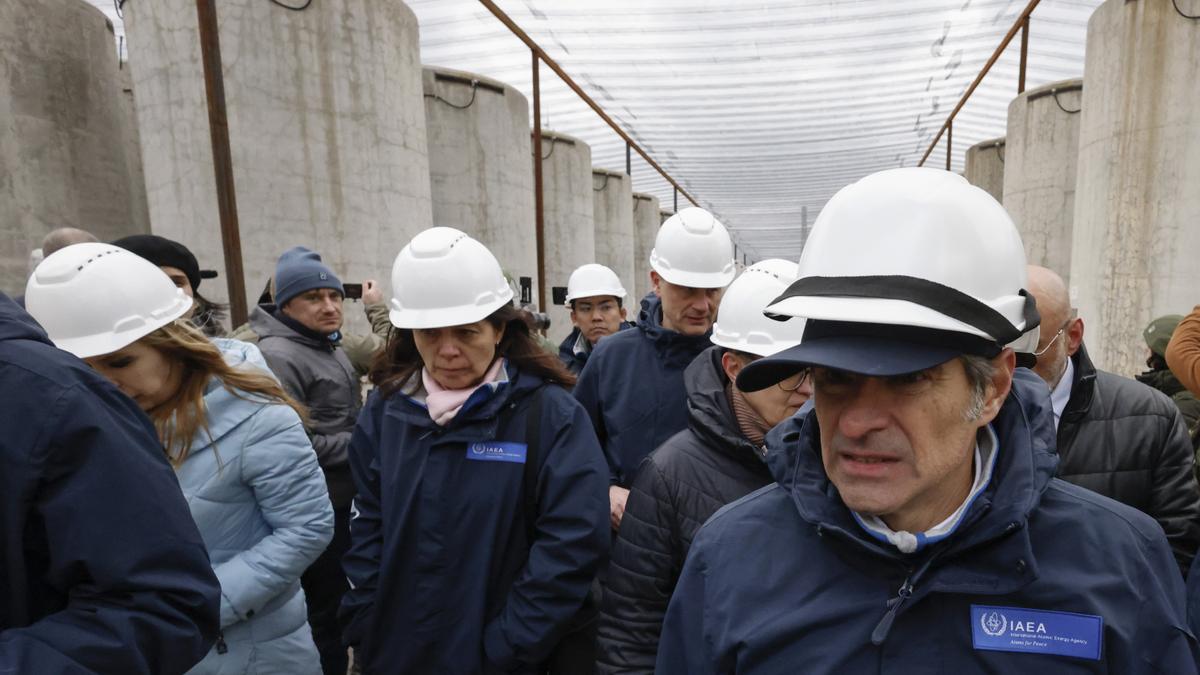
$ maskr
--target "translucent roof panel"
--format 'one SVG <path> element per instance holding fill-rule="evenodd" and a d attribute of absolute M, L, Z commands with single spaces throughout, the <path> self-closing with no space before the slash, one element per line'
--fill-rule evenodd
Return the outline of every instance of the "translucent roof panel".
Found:
<path fill-rule="evenodd" d="M 731 227 L 740 249 L 751 261 L 765 257 L 797 258 L 809 227 L 825 203 L 839 188 L 875 170 L 917 164 L 934 135 L 1028 2 L 1024 0 L 500 0 L 496 2 L 688 191 Z M 532 96 L 530 51 L 477 0 L 406 0 L 420 20 L 422 62 L 474 72 L 503 81 Z M 1026 87 L 1082 76 L 1087 19 L 1102 0 L 1043 0 L 1032 15 Z M 1019 37 L 1001 58 L 954 123 L 952 170 L 962 171 L 965 149 L 982 140 L 1004 135 L 1007 107 L 1017 90 Z M 591 145 L 595 166 L 624 170 L 625 144 L 545 66 L 541 74 L 543 126 L 581 138 Z M 635 154 L 632 164 L 635 190 L 657 194 L 666 209 L 674 202 L 670 185 Z M 926 164 L 945 167 L 945 140 Z M 89 0 L 115 18 L 112 0 Z"/>

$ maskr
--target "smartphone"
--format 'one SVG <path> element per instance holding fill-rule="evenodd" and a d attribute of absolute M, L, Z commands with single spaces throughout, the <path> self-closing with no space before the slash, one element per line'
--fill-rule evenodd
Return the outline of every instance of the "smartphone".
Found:
<path fill-rule="evenodd" d="M 343 284 L 344 292 L 344 299 L 361 299 L 363 292 L 363 284 Z"/>

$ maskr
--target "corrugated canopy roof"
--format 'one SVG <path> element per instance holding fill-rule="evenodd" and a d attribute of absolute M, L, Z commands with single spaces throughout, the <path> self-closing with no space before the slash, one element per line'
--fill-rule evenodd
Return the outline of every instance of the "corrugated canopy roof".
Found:
<path fill-rule="evenodd" d="M 872 171 L 916 164 L 949 113 L 1023 9 L 1028 0 L 501 0 L 497 3 L 687 190 L 731 227 L 739 246 L 751 258 L 798 257 L 808 225 L 836 190 Z M 422 62 L 479 73 L 509 83 L 531 97 L 530 51 L 477 0 L 405 0 L 420 19 Z M 1087 19 L 1102 0 L 1044 0 L 1032 16 L 1026 87 L 1082 76 Z M 1016 93 L 1019 39 L 1008 49 L 954 123 L 953 169 L 961 172 L 966 147 L 1005 133 L 1006 108 Z M 624 169 L 624 143 L 545 66 L 542 75 L 544 127 L 580 137 L 592 146 L 595 166 Z M 656 194 L 668 209 L 673 201 L 671 187 L 634 154 L 634 190 Z M 123 34 L 112 0 L 88 0 L 106 12 Z M 945 166 L 944 147 L 929 159 L 930 166 Z"/>

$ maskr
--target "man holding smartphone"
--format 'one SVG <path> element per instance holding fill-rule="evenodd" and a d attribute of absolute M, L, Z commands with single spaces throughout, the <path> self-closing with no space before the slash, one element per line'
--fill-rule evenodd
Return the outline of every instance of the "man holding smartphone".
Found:
<path fill-rule="evenodd" d="M 301 580 L 308 603 L 309 620 L 325 674 L 347 672 L 347 652 L 342 646 L 336 617 L 341 598 L 348 588 L 340 561 L 349 545 L 350 507 L 355 491 L 346 453 L 361 405 L 361 389 L 358 375 L 340 344 L 345 288 L 333 271 L 323 263 L 319 254 L 303 247 L 294 247 L 282 253 L 275 268 L 275 304 L 260 304 L 250 315 L 250 327 L 259 337 L 258 345 L 271 368 L 289 394 L 309 410 L 307 430 L 323 470 L 335 514 L 335 534 L 327 550 L 308 568 Z"/>

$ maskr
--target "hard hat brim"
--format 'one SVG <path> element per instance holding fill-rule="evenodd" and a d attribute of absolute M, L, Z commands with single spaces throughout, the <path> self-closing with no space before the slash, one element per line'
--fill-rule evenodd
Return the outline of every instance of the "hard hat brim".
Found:
<path fill-rule="evenodd" d="M 426 309 L 409 308 L 403 309 L 393 309 L 389 311 L 389 319 L 393 326 L 402 329 L 420 329 L 443 328 L 471 324 L 483 320 L 512 300 L 513 295 L 510 291 L 493 302 L 483 305 L 474 305 L 463 307 L 457 307 Z"/>
<path fill-rule="evenodd" d="M 665 270 L 658 267 L 652 266 L 662 279 L 674 285 L 693 288 L 713 289 L 726 287 L 735 279 L 736 271 L 732 269 L 726 272 L 712 273 L 701 273 L 676 270 Z"/>
<path fill-rule="evenodd" d="M 922 344 L 869 336 L 846 336 L 814 339 L 747 365 L 738 376 L 737 385 L 740 390 L 751 392 L 767 388 L 808 367 L 823 367 L 873 377 L 887 377 L 917 372 L 945 363 L 963 352 L 949 347 Z"/>

